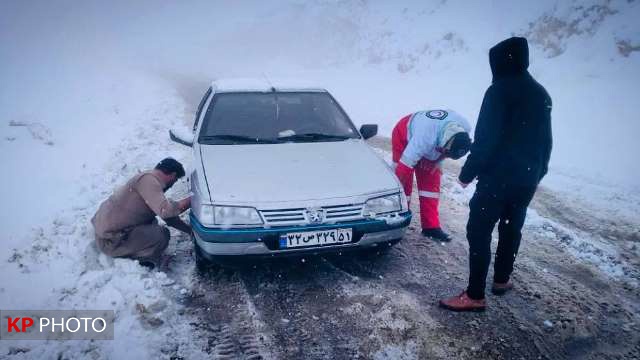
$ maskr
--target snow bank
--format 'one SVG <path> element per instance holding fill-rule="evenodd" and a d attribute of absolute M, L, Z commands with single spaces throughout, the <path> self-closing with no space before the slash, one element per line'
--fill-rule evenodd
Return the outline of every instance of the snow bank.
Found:
<path fill-rule="evenodd" d="M 51 112 L 34 109 L 30 120 L 13 120 L 9 125 L 14 140 L 2 144 L 3 163 L 12 175 L 8 185 L 1 188 L 2 197 L 11 201 L 14 210 L 3 218 L 3 233 L 2 246 L 6 250 L 0 260 L 0 309 L 113 309 L 116 313 L 115 341 L 94 343 L 89 341 L 49 342 L 39 341 L 0 343 L 0 352 L 4 355 L 17 348 L 30 350 L 15 358 L 55 358 L 59 355 L 68 358 L 155 358 L 178 354 L 188 357 L 201 357 L 198 340 L 191 339 L 190 322 L 180 315 L 181 306 L 174 301 L 180 298 L 180 287 L 162 272 L 151 272 L 131 260 L 113 259 L 100 255 L 94 244 L 93 230 L 90 220 L 101 201 L 136 172 L 153 167 L 162 157 L 173 156 L 189 165 L 187 148 L 171 143 L 168 137 L 168 128 L 184 126 L 185 105 L 172 86 L 161 79 L 121 68 L 117 73 L 96 74 L 84 80 L 82 95 L 77 98 L 62 92 L 68 90 L 64 86 L 42 101 L 47 103 L 46 109 L 56 108 Z M 188 187 L 184 181 L 178 183 L 173 191 L 185 193 Z M 10 113 L 20 107 L 3 109 L 4 114 Z"/>

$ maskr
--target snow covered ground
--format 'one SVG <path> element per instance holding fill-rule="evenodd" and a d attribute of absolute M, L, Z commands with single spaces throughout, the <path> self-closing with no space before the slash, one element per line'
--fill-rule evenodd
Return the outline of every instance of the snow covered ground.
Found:
<path fill-rule="evenodd" d="M 139 77 L 138 82 L 144 86 L 136 89 L 134 80 L 129 85 L 130 94 L 117 88 L 99 90 L 103 99 L 109 97 L 110 105 L 98 105 L 103 111 L 80 115 L 67 137 L 52 130 L 53 145 L 43 144 L 20 129 L 11 134 L 17 138 L 10 144 L 43 162 L 33 166 L 15 166 L 25 180 L 15 179 L 14 192 L 25 186 L 38 190 L 44 185 L 42 202 L 32 202 L 27 213 L 19 214 L 30 221 L 28 228 L 21 224 L 2 234 L 13 234 L 3 240 L 4 258 L 0 266 L 3 276 L 0 292 L 2 309 L 68 309 L 75 308 L 114 309 L 116 313 L 116 333 L 125 334 L 116 341 L 97 345 L 88 341 L 68 342 L 51 342 L 34 348 L 31 342 L 14 344 L 0 343 L 3 348 L 9 345 L 18 351 L 23 345 L 32 350 L 23 355 L 28 358 L 46 358 L 58 353 L 70 358 L 85 358 L 89 356 L 104 358 L 154 358 L 160 352 L 193 340 L 189 338 L 188 323 L 176 322 L 176 305 L 168 303 L 168 293 L 182 290 L 162 272 L 150 272 L 131 261 L 109 258 L 99 254 L 92 241 L 93 231 L 90 220 L 101 201 L 117 186 L 139 171 L 153 166 L 161 155 L 173 156 L 184 161 L 187 152 L 170 144 L 167 133 L 167 126 L 182 126 L 185 105 L 177 98 L 173 89 L 157 79 Z M 84 116 L 94 116 L 95 126 L 82 130 Z M 174 191 L 186 191 L 186 183 L 179 183 Z M 48 174 L 58 175 L 61 180 L 48 182 Z M 26 161 L 24 157 L 14 157 L 13 162 Z M 35 118 L 33 124 L 44 125 Z M 28 217 L 32 212 L 38 221 Z M 134 95 L 140 102 L 130 101 Z M 155 317 L 147 319 L 152 310 Z M 147 100 L 137 93 L 145 94 Z"/>
<path fill-rule="evenodd" d="M 131 261 L 107 259 L 93 247 L 90 219 L 100 202 L 136 171 L 152 167 L 161 157 L 172 156 L 189 164 L 188 150 L 168 141 L 168 128 L 188 126 L 199 97 L 211 79 L 232 76 L 304 77 L 330 89 L 357 124 L 379 123 L 382 135 L 388 135 L 397 118 L 424 107 L 449 106 L 474 119 L 490 77 L 487 56 L 489 46 L 513 33 L 527 35 L 531 41 L 531 71 L 552 94 L 555 143 L 551 172 L 542 184 L 554 192 L 551 201 L 530 213 L 528 228 L 555 236 L 552 227 L 568 234 L 560 241 L 576 259 L 592 263 L 613 279 L 637 285 L 640 214 L 638 146 L 640 57 L 639 2 L 621 1 L 544 1 L 523 5 L 506 1 L 472 4 L 462 1 L 444 1 L 433 4 L 341 1 L 212 3 L 98 2 L 3 2 L 0 6 L 0 76 L 5 84 L 0 97 L 0 162 L 4 171 L 0 196 L 5 202 L 0 235 L 0 309 L 30 309 L 107 308 L 116 310 L 116 342 L 12 343 L 0 342 L 0 356 L 12 353 L 17 358 L 112 358 L 201 357 L 203 346 L 184 316 L 181 300 L 191 280 L 189 268 L 182 277 L 169 278 L 163 272 L 149 272 Z M 584 213 L 585 222 L 568 228 L 561 215 L 568 203 Z M 378 354 L 380 358 L 399 356 L 408 348 L 388 348 Z M 449 189 L 463 204 L 473 190 Z M 179 183 L 172 192 L 186 193 L 186 183 Z M 557 212 L 548 209 L 555 200 Z M 635 257 L 625 260 L 626 251 Z"/>

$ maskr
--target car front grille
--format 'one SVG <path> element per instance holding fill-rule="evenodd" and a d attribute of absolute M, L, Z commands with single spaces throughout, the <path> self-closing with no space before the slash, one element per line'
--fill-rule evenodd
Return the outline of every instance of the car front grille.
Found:
<path fill-rule="evenodd" d="M 303 225 L 309 224 L 307 217 L 307 209 L 301 208 L 293 208 L 293 209 L 259 210 L 266 224 L 272 226 Z M 349 204 L 343 205 L 321 207 L 324 213 L 324 219 L 323 223 L 328 224 L 346 221 L 357 220 L 362 219 L 363 204 Z"/>
<path fill-rule="evenodd" d="M 306 222 L 305 209 L 298 208 L 300 209 L 290 209 L 268 210 L 264 210 L 260 211 L 264 220 L 266 224 L 273 225 L 294 225 Z"/>

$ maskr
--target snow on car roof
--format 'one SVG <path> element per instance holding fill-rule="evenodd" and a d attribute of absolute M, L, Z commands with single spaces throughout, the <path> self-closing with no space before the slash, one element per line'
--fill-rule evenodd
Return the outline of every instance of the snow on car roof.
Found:
<path fill-rule="evenodd" d="M 228 79 L 222 79 L 214 80 L 211 85 L 215 93 L 216 92 L 232 92 L 255 91 L 265 92 L 270 91 L 274 88 L 278 91 L 311 91 L 326 92 L 325 89 L 307 81 L 296 79 L 244 78 L 232 78 Z"/>

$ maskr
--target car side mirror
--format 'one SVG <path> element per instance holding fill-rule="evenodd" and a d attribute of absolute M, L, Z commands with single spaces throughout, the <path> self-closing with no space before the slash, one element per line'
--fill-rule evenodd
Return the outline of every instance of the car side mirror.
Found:
<path fill-rule="evenodd" d="M 177 143 L 187 146 L 191 147 L 193 146 L 194 136 L 193 134 L 184 133 L 176 130 L 171 129 L 173 130 L 169 130 L 169 136 L 171 140 Z"/>
<path fill-rule="evenodd" d="M 360 127 L 360 133 L 365 140 L 373 137 L 377 135 L 378 129 L 378 125 L 374 124 L 365 124 Z"/>

